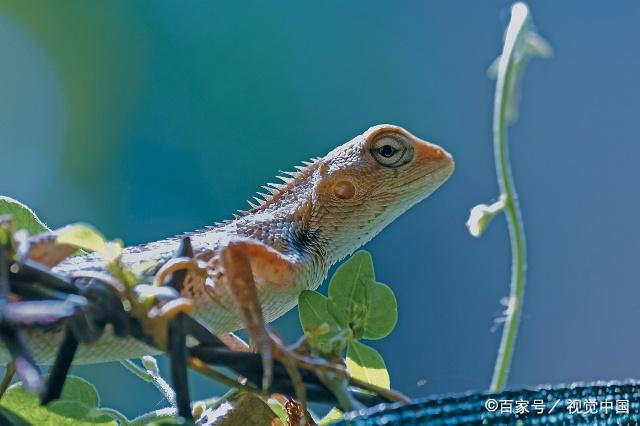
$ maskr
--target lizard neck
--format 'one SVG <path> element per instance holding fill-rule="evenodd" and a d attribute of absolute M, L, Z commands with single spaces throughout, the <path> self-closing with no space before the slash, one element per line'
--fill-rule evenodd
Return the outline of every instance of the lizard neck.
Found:
<path fill-rule="evenodd" d="M 367 242 L 403 211 L 419 199 L 396 206 L 391 203 L 372 203 L 368 207 L 358 203 L 345 204 L 337 203 L 327 195 L 335 182 L 328 162 L 324 159 L 317 159 L 289 175 L 293 178 L 281 178 L 286 184 L 269 184 L 263 187 L 271 194 L 258 194 L 264 199 L 256 198 L 258 204 L 250 203 L 253 208 L 225 224 L 227 233 L 260 241 L 279 251 L 297 263 L 304 263 L 322 272 L 323 279 L 331 266 L 347 256 Z"/>
<path fill-rule="evenodd" d="M 326 248 L 324 242 L 320 237 L 320 228 L 316 226 L 314 219 L 313 186 L 309 177 L 308 181 L 296 186 L 295 191 L 289 191 L 278 195 L 278 200 L 248 212 L 243 216 L 237 218 L 229 224 L 235 228 L 234 233 L 239 236 L 255 239 L 262 242 L 292 258 L 303 260 L 318 257 L 326 258 Z"/>
<path fill-rule="evenodd" d="M 331 239 L 327 237 L 323 220 L 318 218 L 319 210 L 314 196 L 317 179 L 321 179 L 318 172 L 320 161 L 316 161 L 303 168 L 285 185 L 279 186 L 277 191 L 272 191 L 272 196 L 263 196 L 265 200 L 255 207 L 225 224 L 226 231 L 237 236 L 255 239 L 279 251 L 311 274 L 307 274 L 313 282 L 307 283 L 307 287 L 316 288 L 326 276 L 329 268 L 334 262 L 329 254 L 332 248 Z"/>

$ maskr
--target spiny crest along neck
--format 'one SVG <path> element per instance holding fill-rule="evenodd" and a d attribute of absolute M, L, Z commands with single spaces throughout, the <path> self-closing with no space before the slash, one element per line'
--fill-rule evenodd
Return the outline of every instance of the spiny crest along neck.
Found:
<path fill-rule="evenodd" d="M 323 158 L 313 158 L 295 167 L 296 171 L 288 172 L 281 171 L 277 178 L 283 183 L 269 183 L 261 187 L 267 192 L 260 191 L 248 202 L 251 208 L 247 210 L 239 210 L 232 221 L 223 222 L 223 225 L 229 226 L 240 236 L 256 239 L 270 246 L 283 253 L 303 255 L 320 250 L 316 235 L 311 228 L 313 212 L 313 193 L 317 177 L 316 172 Z"/>
<path fill-rule="evenodd" d="M 292 196 L 296 201 L 301 196 L 307 193 L 307 189 L 312 189 L 309 181 L 312 177 L 319 164 L 321 157 L 316 157 L 304 162 L 303 160 L 302 165 L 295 166 L 296 171 L 282 171 L 275 177 L 283 182 L 281 183 L 274 183 L 270 182 L 265 185 L 261 186 L 267 193 L 258 191 L 252 200 L 246 200 L 251 208 L 248 210 L 240 210 L 233 216 L 236 220 L 249 215 L 258 214 L 267 210 L 274 210 L 281 206 L 289 209 Z"/>
<path fill-rule="evenodd" d="M 368 241 L 407 209 L 428 196 L 447 180 L 454 168 L 453 158 L 444 149 L 418 138 L 402 128 L 394 125 L 375 126 L 332 151 L 322 158 L 317 158 L 299 167 L 297 171 L 279 177 L 284 183 L 264 186 L 268 193 L 259 193 L 250 210 L 241 212 L 232 223 L 237 234 L 258 239 L 283 252 L 295 249 L 299 252 L 314 252 L 324 255 L 331 264 L 348 255 Z"/>

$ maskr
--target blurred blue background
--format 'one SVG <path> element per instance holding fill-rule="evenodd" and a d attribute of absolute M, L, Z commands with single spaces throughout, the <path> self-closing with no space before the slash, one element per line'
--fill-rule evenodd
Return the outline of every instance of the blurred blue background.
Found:
<path fill-rule="evenodd" d="M 28 203 L 52 228 L 74 221 L 90 221 L 111 238 L 122 237 L 129 245 L 162 238 L 228 218 L 262 184 L 306 158 L 321 155 L 374 124 L 390 121 L 445 147 L 456 157 L 457 169 L 451 180 L 429 199 L 409 211 L 366 247 L 373 255 L 379 280 L 392 285 L 399 302 L 399 325 L 389 338 L 372 343 L 385 357 L 394 387 L 412 396 L 488 388 L 500 335 L 493 325 L 503 309 L 499 300 L 508 294 L 510 251 L 504 218 L 498 218 L 479 241 L 469 236 L 464 225 L 470 207 L 497 198 L 491 135 L 491 119 L 494 85 L 485 72 L 500 50 L 511 1 L 438 1 L 400 2 L 367 1 L 298 3 L 246 2 L 9 2 L 0 2 L 0 157 L 2 161 L 0 192 Z M 531 1 L 530 5 L 539 31 L 555 49 L 553 59 L 532 61 L 525 74 L 519 120 L 511 131 L 511 154 L 528 237 L 529 271 L 523 318 L 509 386 L 632 377 L 639 378 L 637 319 L 640 310 L 638 201 L 640 33 L 640 4 L 636 2 Z M 155 389 L 115 364 L 74 368 L 98 386 L 104 403 L 132 415 L 163 404 Z M 291 341 L 300 335 L 296 310 L 276 322 L 277 330 Z M 218 394 L 220 387 L 195 377 L 194 397 Z"/>

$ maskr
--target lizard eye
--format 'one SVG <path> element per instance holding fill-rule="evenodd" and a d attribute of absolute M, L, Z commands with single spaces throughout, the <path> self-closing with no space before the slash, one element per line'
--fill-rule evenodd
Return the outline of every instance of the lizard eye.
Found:
<path fill-rule="evenodd" d="M 385 135 L 374 141 L 370 149 L 371 154 L 378 163 L 386 167 L 398 167 L 411 161 L 413 157 L 413 150 L 410 145 L 409 142 L 400 136 L 393 136 Z"/>

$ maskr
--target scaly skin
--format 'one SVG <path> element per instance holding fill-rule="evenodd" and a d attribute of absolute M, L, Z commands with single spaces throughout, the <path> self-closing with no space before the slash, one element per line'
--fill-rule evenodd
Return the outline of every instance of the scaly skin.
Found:
<path fill-rule="evenodd" d="M 362 426 L 391 425 L 438 426 L 479 425 L 548 425 L 552 424 L 567 425 L 637 425 L 640 420 L 640 383 L 631 380 L 624 382 L 617 382 L 588 384 L 574 384 L 570 386 L 546 387 L 505 391 L 497 394 L 479 393 L 456 396 L 447 396 L 433 397 L 409 404 L 398 404 L 384 405 L 365 410 L 359 413 L 347 413 L 346 420 L 339 425 Z M 484 405 L 490 398 L 499 402 L 507 400 L 512 401 L 512 410 L 502 413 L 500 408 L 489 410 Z M 528 413 L 515 414 L 515 403 L 517 401 L 527 401 Z M 570 412 L 570 400 L 581 400 L 581 413 Z M 628 401 L 628 412 L 617 410 L 617 403 L 624 400 Z M 595 409 L 588 410 L 584 403 L 595 401 Z M 544 402 L 536 410 L 533 405 L 537 399 Z M 608 405 L 601 405 L 602 402 L 611 402 L 611 408 L 607 409 Z"/>
<path fill-rule="evenodd" d="M 295 306 L 301 290 L 317 288 L 325 278 L 330 266 L 347 256 L 372 238 L 407 209 L 428 196 L 447 180 L 454 168 L 452 157 L 441 148 L 419 139 L 400 127 L 382 124 L 372 128 L 322 157 L 307 163 L 295 172 L 279 178 L 285 182 L 264 187 L 270 194 L 261 194 L 250 210 L 207 229 L 190 234 L 196 257 L 208 263 L 204 274 L 189 272 L 182 294 L 194 300 L 195 310 L 193 314 L 217 335 L 223 335 L 244 327 L 236 300 L 229 290 L 219 252 L 233 242 L 241 242 L 249 258 L 265 320 L 271 322 Z M 81 345 L 75 363 L 93 363 L 127 359 L 158 352 L 136 340 L 115 338 L 107 333 L 100 340 L 89 345 Z M 150 281 L 161 266 L 175 254 L 179 243 L 177 237 L 125 249 L 122 261 L 125 265 L 136 266 L 150 261 L 155 265 L 146 273 Z M 60 343 L 61 336 L 59 330 L 31 332 L 30 340 L 37 363 L 51 363 Z M 105 270 L 105 264 L 96 254 L 68 259 L 54 269 L 57 273 L 68 275 L 81 270 Z M 0 352 L 0 358 L 7 360 L 7 355 Z"/>

